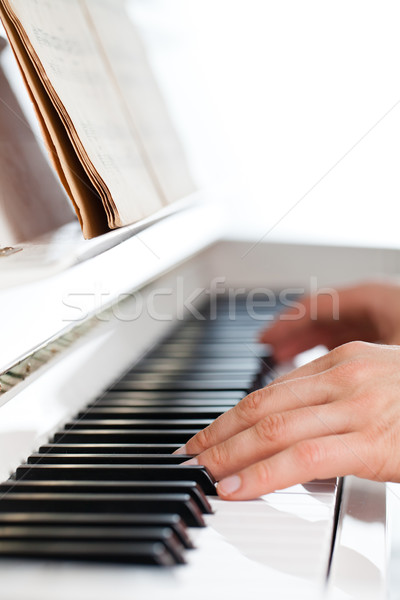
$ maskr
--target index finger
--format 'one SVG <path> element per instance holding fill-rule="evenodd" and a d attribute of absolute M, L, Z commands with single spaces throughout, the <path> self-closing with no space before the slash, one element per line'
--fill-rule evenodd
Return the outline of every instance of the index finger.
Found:
<path fill-rule="evenodd" d="M 287 310 L 281 311 L 271 326 L 267 328 L 261 333 L 260 340 L 265 343 L 269 343 L 273 345 L 288 336 L 292 336 L 299 335 L 301 330 L 304 333 L 318 322 L 330 322 L 334 320 L 338 320 L 338 312 L 339 306 L 338 297 L 333 298 L 333 295 L 323 294 L 317 294 L 310 296 L 306 296 L 294 302 L 294 306 Z M 341 308 L 345 309 L 349 303 L 348 295 L 344 291 L 340 293 L 340 304 Z"/>
<path fill-rule="evenodd" d="M 198 454 L 220 443 L 250 427 L 266 416 L 275 412 L 282 412 L 304 406 L 311 406 L 319 404 L 324 404 L 330 401 L 333 391 L 333 382 L 323 377 L 323 371 L 317 379 L 315 375 L 309 375 L 293 379 L 289 378 L 252 393 L 239 402 L 236 406 L 220 416 L 207 427 L 195 435 L 181 448 L 175 453 L 180 454 Z"/>
<path fill-rule="evenodd" d="M 373 467 L 365 441 L 359 433 L 349 433 L 337 436 L 329 436 L 304 440 L 272 456 L 220 481 L 217 486 L 218 495 L 224 499 L 231 500 L 249 500 L 299 483 L 303 483 L 315 479 L 322 479 L 350 474 L 356 474 L 373 479 L 377 479 L 377 474 Z"/>

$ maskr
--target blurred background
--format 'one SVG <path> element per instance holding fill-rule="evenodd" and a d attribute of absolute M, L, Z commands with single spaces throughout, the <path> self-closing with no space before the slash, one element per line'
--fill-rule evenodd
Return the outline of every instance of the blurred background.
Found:
<path fill-rule="evenodd" d="M 231 213 L 234 232 L 243 237 L 263 236 L 272 226 L 268 239 L 377 246 L 400 247 L 400 37 L 398 33 L 400 6 L 397 1 L 339 0 L 332 2 L 285 0 L 130 0 L 130 14 L 140 29 L 182 135 L 195 158 L 196 174 L 217 179 L 227 174 L 238 178 L 243 188 Z"/>

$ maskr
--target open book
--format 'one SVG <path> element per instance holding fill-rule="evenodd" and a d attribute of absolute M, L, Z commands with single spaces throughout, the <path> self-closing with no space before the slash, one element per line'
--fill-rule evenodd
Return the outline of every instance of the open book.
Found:
<path fill-rule="evenodd" d="M 51 160 L 74 206 L 86 238 L 94 237 L 110 229 L 130 224 L 149 216 L 162 208 L 194 191 L 194 185 L 181 146 L 154 78 L 139 37 L 126 12 L 124 0 L 0 0 L 0 15 L 38 117 Z"/>

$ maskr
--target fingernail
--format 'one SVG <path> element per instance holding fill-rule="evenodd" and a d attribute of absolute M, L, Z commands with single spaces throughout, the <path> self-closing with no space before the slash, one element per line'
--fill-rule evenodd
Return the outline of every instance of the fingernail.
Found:
<path fill-rule="evenodd" d="M 180 466 L 185 465 L 183 466 L 192 465 L 198 465 L 199 463 L 197 457 L 194 457 L 190 459 L 180 464 L 182 465 Z"/>
<path fill-rule="evenodd" d="M 221 480 L 217 485 L 218 494 L 222 493 L 222 495 L 229 495 L 235 492 L 240 488 L 241 484 L 241 479 L 239 475 L 234 475 Z"/>
<path fill-rule="evenodd" d="M 174 455 L 187 454 L 186 447 L 186 445 L 183 445 L 172 453 Z"/>

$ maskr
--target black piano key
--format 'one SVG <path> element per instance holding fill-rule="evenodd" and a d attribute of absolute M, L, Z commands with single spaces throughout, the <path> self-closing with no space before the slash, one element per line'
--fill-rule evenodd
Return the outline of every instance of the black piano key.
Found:
<path fill-rule="evenodd" d="M 100 494 L 104 493 L 113 494 L 160 494 L 164 493 L 175 494 L 189 494 L 202 512 L 209 514 L 212 512 L 211 506 L 199 485 L 193 481 L 127 481 L 86 481 L 64 480 L 60 481 L 32 480 L 10 480 L 0 485 L 0 502 L 2 497 L 9 493 L 83 493 Z"/>
<path fill-rule="evenodd" d="M 151 372 L 173 372 L 182 370 L 191 369 L 197 372 L 212 371 L 218 372 L 242 370 L 256 372 L 260 369 L 261 364 L 259 358 L 249 359 L 216 359 L 212 360 L 204 359 L 195 359 L 187 358 L 178 360 L 174 359 L 149 359 L 144 360 L 127 373 L 129 374 Z"/>
<path fill-rule="evenodd" d="M 218 404 L 223 401 L 239 402 L 245 396 L 244 392 L 240 390 L 236 391 L 234 390 L 226 391 L 222 390 L 200 391 L 193 390 L 179 391 L 168 391 L 164 390 L 148 391 L 144 390 L 140 391 L 125 391 L 122 393 L 111 389 L 98 401 L 105 400 L 110 400 L 122 398 L 133 400 L 147 401 L 148 402 L 153 400 L 164 401 L 167 407 L 172 402 L 178 400 L 210 400 Z"/>
<path fill-rule="evenodd" d="M 94 527 L 92 528 L 121 526 L 128 527 L 167 527 L 173 530 L 175 534 L 185 548 L 193 548 L 193 544 L 188 534 L 186 525 L 180 516 L 176 514 L 164 513 L 151 514 L 147 513 L 142 513 L 126 515 L 99 513 L 95 514 L 87 513 L 62 513 L 48 512 L 34 513 L 24 512 L 0 513 L 0 526 L 20 525 L 26 528 L 42 526 L 51 527 L 68 528 L 72 526 L 77 527 Z"/>
<path fill-rule="evenodd" d="M 251 338 L 253 335 L 252 341 L 257 342 L 257 335 L 260 330 L 260 324 L 248 322 L 226 323 L 220 324 L 208 321 L 203 322 L 187 321 L 184 326 L 174 333 L 168 340 L 179 340 L 185 338 L 189 340 L 194 339 L 198 335 L 202 335 L 213 337 L 227 343 L 232 339 L 238 338 L 238 343 L 242 342 L 244 337 Z"/>
<path fill-rule="evenodd" d="M 214 419 L 229 409 L 225 406 L 203 407 L 185 407 L 181 406 L 173 407 L 169 406 L 165 407 L 165 405 L 161 411 L 160 407 L 126 407 L 116 406 L 112 407 L 94 406 L 78 413 L 77 419 L 124 419 L 128 418 L 153 419 L 204 419 Z"/>
<path fill-rule="evenodd" d="M 191 466 L 178 465 L 122 465 L 62 465 L 20 465 L 17 469 L 15 476 L 16 480 L 72 480 L 95 481 L 107 480 L 112 481 L 146 481 L 150 480 L 165 481 L 194 481 L 199 484 L 205 494 L 215 495 L 215 480 L 205 467 L 198 465 Z"/>
<path fill-rule="evenodd" d="M 0 543 L 6 541 L 39 542 L 58 540 L 80 542 L 91 542 L 96 541 L 101 544 L 110 544 L 110 542 L 149 543 L 159 542 L 164 545 L 174 558 L 177 564 L 184 564 L 183 554 L 184 546 L 171 528 L 165 527 L 127 527 L 123 526 L 105 527 L 63 527 L 35 526 L 29 527 L 18 525 L 0 526 Z"/>
<path fill-rule="evenodd" d="M 172 411 L 176 408 L 180 408 L 190 410 L 194 408 L 214 410 L 220 409 L 228 410 L 237 404 L 238 401 L 226 400 L 219 400 L 217 401 L 209 399 L 198 400 L 198 399 L 179 399 L 165 401 L 164 399 L 158 400 L 142 400 L 126 398 L 123 392 L 112 398 L 107 397 L 98 400 L 88 405 L 88 409 L 105 408 L 138 408 L 155 410 L 159 411 L 166 407 Z M 169 417 L 167 412 L 166 418 Z"/>
<path fill-rule="evenodd" d="M 93 541 L 78 542 L 61 540 L 57 541 L 0 541 L 0 557 L 5 558 L 58 560 L 89 561 L 113 563 L 122 563 L 167 566 L 173 566 L 177 561 L 164 544 L 157 542 L 115 542 L 104 544 L 99 544 L 98 540 Z"/>
<path fill-rule="evenodd" d="M 43 454 L 54 453 L 68 453 L 75 454 L 84 453 L 129 454 L 171 454 L 181 446 L 173 444 L 114 444 L 110 443 L 100 444 L 93 443 L 83 444 L 75 444 L 59 443 L 57 444 L 44 444 L 39 448 L 39 452 Z"/>
<path fill-rule="evenodd" d="M 54 442 L 71 443 L 134 443 L 165 443 L 179 445 L 186 443 L 189 439 L 199 431 L 198 429 L 176 430 L 135 430 L 131 429 L 127 430 L 121 430 L 115 429 L 111 430 L 100 430 L 88 429 L 86 430 L 68 430 L 57 432 L 54 436 Z"/>
<path fill-rule="evenodd" d="M 216 318 L 211 318 L 211 313 L 205 313 L 205 320 L 199 320 L 191 319 L 185 320 L 184 326 L 179 329 L 169 338 L 173 338 L 181 331 L 185 331 L 187 328 L 191 330 L 199 329 L 203 325 L 205 329 L 211 331 L 215 329 L 218 333 L 221 332 L 222 340 L 226 330 L 236 331 L 241 329 L 251 331 L 253 330 L 258 331 L 264 324 L 265 326 L 266 315 L 260 315 L 260 320 L 258 319 L 251 318 L 246 309 L 243 310 L 239 309 L 236 313 L 227 311 L 219 311 L 213 316 Z"/>
<path fill-rule="evenodd" d="M 255 312 L 258 318 L 253 318 L 245 311 L 238 311 L 235 313 L 230 313 L 218 312 L 216 320 L 210 319 L 210 313 L 206 313 L 204 314 L 209 331 L 212 331 L 212 323 L 216 324 L 215 331 L 221 334 L 221 339 L 227 329 L 231 328 L 234 331 L 243 330 L 249 332 L 259 331 L 262 326 L 263 326 L 267 316 L 273 316 L 262 312 Z M 186 326 L 191 327 L 195 326 L 195 321 L 189 321 Z"/>
<path fill-rule="evenodd" d="M 117 385 L 122 382 L 131 384 L 133 390 L 138 389 L 141 384 L 147 385 L 149 383 L 157 382 L 159 385 L 159 390 L 168 389 L 167 385 L 171 385 L 177 382 L 184 382 L 185 386 L 190 385 L 186 382 L 192 381 L 196 385 L 204 384 L 201 389 L 216 391 L 219 389 L 220 382 L 230 381 L 236 384 L 236 388 L 227 388 L 230 389 L 242 389 L 254 384 L 254 382 L 264 375 L 269 376 L 269 370 L 267 365 L 262 372 L 258 371 L 245 371 L 217 373 L 213 372 L 197 373 L 193 371 L 176 371 L 164 373 L 155 371 L 150 371 L 142 373 L 130 374 L 124 377 Z"/>
<path fill-rule="evenodd" d="M 247 393 L 241 390 L 238 392 L 234 390 L 227 393 L 231 396 L 219 398 L 219 391 L 210 392 L 206 390 L 198 392 L 194 391 L 176 391 L 168 392 L 156 390 L 157 391 L 140 391 L 138 392 L 126 390 L 120 391 L 109 392 L 101 398 L 89 404 L 88 408 L 93 407 L 110 406 L 155 407 L 162 406 L 172 408 L 176 406 L 235 406 Z"/>
<path fill-rule="evenodd" d="M 245 396 L 254 386 L 254 377 L 233 381 L 229 379 L 214 381 L 206 381 L 186 379 L 182 379 L 171 382 L 166 381 L 150 380 L 146 382 L 138 382 L 127 380 L 120 381 L 114 385 L 113 389 L 117 391 L 155 391 L 159 390 L 188 391 L 192 390 L 217 391 L 222 390 L 243 391 Z"/>
<path fill-rule="evenodd" d="M 259 355 L 260 350 L 264 356 L 265 352 L 265 345 L 257 343 L 254 343 L 247 345 L 241 343 L 235 344 L 223 341 L 211 344 L 199 344 L 197 340 L 189 341 L 185 343 L 177 342 L 171 340 L 160 344 L 156 347 L 155 351 L 150 354 L 150 356 L 154 357 L 154 352 L 158 352 L 161 350 L 176 350 L 174 349 L 185 351 L 184 358 L 190 356 L 190 351 L 202 350 L 200 355 L 207 357 L 210 351 L 210 355 L 217 350 L 220 358 L 226 358 L 231 356 L 229 353 L 233 351 L 241 352 L 245 351 L 247 353 L 243 356 L 252 358 L 260 356 Z M 250 353 L 254 350 L 254 354 Z M 241 354 L 237 357 L 240 358 Z"/>
<path fill-rule="evenodd" d="M 165 512 L 180 515 L 188 526 L 201 527 L 205 524 L 200 510 L 189 494 L 169 494 L 165 493 L 159 494 L 95 494 L 83 493 L 79 494 L 69 493 L 16 493 L 10 492 L 0 498 L 0 512 L 20 512 L 24 510 L 31 512 L 64 512 L 78 513 L 82 512 L 101 513 L 107 512 L 123 514 L 148 513 L 160 513 Z"/>
<path fill-rule="evenodd" d="M 232 389 L 236 390 L 247 389 L 252 386 L 257 379 L 258 375 L 243 373 L 232 376 L 226 374 L 220 377 L 197 377 L 192 373 L 183 373 L 181 376 L 178 372 L 165 375 L 157 373 L 144 373 L 144 374 L 122 379 L 116 386 L 119 386 L 122 382 L 125 386 L 129 384 L 129 389 L 137 390 L 144 386 L 144 389 L 148 389 L 147 386 L 152 385 L 151 390 L 173 389 L 197 389 L 204 390 Z M 153 387 L 156 383 L 157 388 Z"/>
<path fill-rule="evenodd" d="M 226 351 L 223 353 L 217 349 L 217 344 L 215 350 L 211 351 L 207 349 L 202 349 L 201 346 L 192 351 L 186 349 L 180 345 L 176 348 L 160 347 L 154 355 L 154 358 L 163 359 L 168 357 L 177 359 L 184 358 L 189 354 L 195 358 L 201 358 L 208 357 L 211 359 L 217 359 L 223 357 L 227 359 L 232 358 L 247 358 L 253 356 L 255 356 L 263 362 L 265 361 L 268 365 L 269 359 L 264 356 L 260 350 L 257 355 L 251 350 L 246 350 L 247 345 L 243 345 L 242 350 L 232 348 L 231 352 Z"/>
<path fill-rule="evenodd" d="M 175 408 L 185 409 L 189 411 L 193 408 L 206 409 L 212 411 L 220 408 L 224 410 L 228 410 L 236 405 L 241 400 L 214 400 L 206 398 L 202 399 L 180 398 L 168 400 L 161 399 L 147 400 L 141 400 L 129 397 L 129 392 L 120 392 L 112 398 L 108 397 L 103 398 L 88 405 L 87 409 L 108 408 L 117 408 L 121 407 L 126 409 L 133 408 L 156 410 L 160 411 L 164 408 L 168 408 L 172 413 Z"/>
<path fill-rule="evenodd" d="M 193 455 L 150 454 L 126 454 L 118 453 L 104 454 L 96 453 L 83 452 L 79 453 L 32 453 L 28 458 L 27 463 L 30 464 L 142 464 L 163 465 L 167 464 L 174 465 L 178 465 L 185 461 L 190 459 Z"/>
<path fill-rule="evenodd" d="M 256 326 L 256 320 L 248 317 L 250 316 L 246 314 L 246 309 L 243 310 L 239 309 L 236 316 L 235 312 L 231 312 L 223 310 L 221 311 L 218 309 L 217 313 L 213 316 L 209 312 L 205 312 L 205 320 L 200 320 L 189 316 L 180 327 L 173 331 L 171 335 L 163 340 L 174 338 L 176 334 L 189 328 L 190 329 L 200 329 L 204 328 L 212 331 L 213 329 L 224 332 L 227 329 L 234 329 L 245 326 L 250 329 L 254 326 Z M 222 317 L 229 317 L 229 323 L 223 322 Z M 258 329 L 260 328 L 260 324 L 258 324 Z"/>
<path fill-rule="evenodd" d="M 212 322 L 212 318 L 217 319 L 217 323 L 221 322 L 222 318 L 226 317 L 230 320 L 234 319 L 234 323 L 241 320 L 256 324 L 260 327 L 260 318 L 265 319 L 269 316 L 270 320 L 278 312 L 284 308 L 282 304 L 278 302 L 276 298 L 273 299 L 273 306 L 269 306 L 272 301 L 264 294 L 250 302 L 246 299 L 236 302 L 236 297 L 232 303 L 232 299 L 222 297 L 218 299 L 218 303 L 213 308 L 210 304 L 204 307 L 202 314 Z M 191 317 L 189 323 L 194 321 Z M 254 315 L 258 315 L 256 319 Z"/>
<path fill-rule="evenodd" d="M 198 322 L 190 321 L 186 322 L 184 327 L 181 328 L 168 338 L 168 340 L 176 340 L 185 337 L 190 340 L 196 337 L 196 335 L 201 336 L 202 334 L 206 337 L 215 337 L 222 341 L 227 342 L 236 337 L 241 341 L 242 337 L 240 336 L 246 336 L 250 338 L 260 330 L 260 325 L 257 326 L 250 322 L 244 323 L 246 322 L 242 321 L 235 323 L 226 323 L 226 322 L 219 324 L 215 321 L 214 322 L 208 321 Z M 252 337 L 252 342 L 257 341 L 257 338 Z"/>
<path fill-rule="evenodd" d="M 196 334 L 190 335 L 183 333 L 172 340 L 175 343 L 186 344 L 187 342 L 193 340 L 199 345 L 203 344 L 210 345 L 220 344 L 222 339 L 224 342 L 231 343 L 236 346 L 241 344 L 245 346 L 250 346 L 257 342 L 257 337 L 255 334 L 259 332 L 249 332 L 244 330 L 241 334 L 237 332 L 232 332 L 232 335 L 228 336 L 224 339 L 218 336 L 218 333 L 212 334 L 211 332 L 207 332 L 202 336 L 200 332 Z M 242 360 L 252 359 L 252 357 L 242 357 Z M 233 358 L 240 361 L 240 357 L 234 356 Z M 206 356 L 199 358 L 206 360 Z"/>
<path fill-rule="evenodd" d="M 120 381 L 145 382 L 156 380 L 160 382 L 172 382 L 181 380 L 206 381 L 210 383 L 215 381 L 231 379 L 233 381 L 241 381 L 254 378 L 255 370 L 240 370 L 219 372 L 211 371 L 198 372 L 188 369 L 167 372 L 161 372 L 157 370 L 149 371 L 142 373 L 138 371 L 127 375 Z"/>
<path fill-rule="evenodd" d="M 210 344 L 198 344 L 188 345 L 184 342 L 160 344 L 149 356 L 150 359 L 156 359 L 165 360 L 166 358 L 180 360 L 190 358 L 196 360 L 228 360 L 231 358 L 240 360 L 241 359 L 245 360 L 250 358 L 263 359 L 265 355 L 264 348 L 253 349 L 254 344 L 222 344 L 218 343 Z"/>
<path fill-rule="evenodd" d="M 257 342 L 257 336 L 259 329 L 248 328 L 241 326 L 240 328 L 236 329 L 225 327 L 223 331 L 213 331 L 212 328 L 207 328 L 201 329 L 191 327 L 187 332 L 184 328 L 173 337 L 173 342 L 185 343 L 194 340 L 198 343 L 212 344 L 212 343 L 224 341 L 224 343 L 243 344 L 252 344 Z"/>
<path fill-rule="evenodd" d="M 92 428 L 97 430 L 106 429 L 134 429 L 139 430 L 156 429 L 179 430 L 191 428 L 202 429 L 212 423 L 212 419 L 125 419 L 82 419 L 70 421 L 64 425 L 65 429 L 71 429 L 75 430 Z"/>
<path fill-rule="evenodd" d="M 199 344 L 195 342 L 193 344 L 179 343 L 172 342 L 159 345 L 150 355 L 151 358 L 184 358 L 188 356 L 199 358 L 254 358 L 264 358 L 266 355 L 266 347 L 262 344 L 231 344 L 227 343 Z"/>

